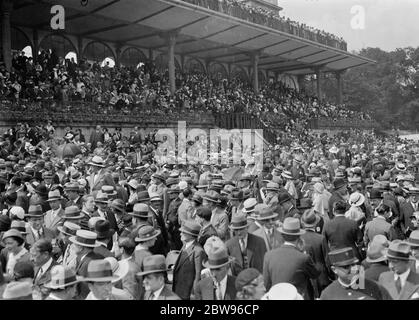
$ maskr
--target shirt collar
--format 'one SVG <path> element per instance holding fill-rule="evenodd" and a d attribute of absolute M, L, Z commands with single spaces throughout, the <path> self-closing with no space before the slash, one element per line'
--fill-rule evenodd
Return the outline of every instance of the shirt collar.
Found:
<path fill-rule="evenodd" d="M 50 257 L 48 261 L 43 265 L 40 268 L 40 272 L 41 270 L 42 274 L 46 272 L 51 265 L 53 261 L 54 260 Z"/>
<path fill-rule="evenodd" d="M 154 296 L 154 300 L 157 300 L 159 297 L 165 286 L 163 283 L 163 286 L 159 289 L 154 292 L 153 291 Z"/>
<path fill-rule="evenodd" d="M 404 285 L 410 272 L 410 268 L 408 268 L 405 272 L 401 274 L 396 274 L 395 272 L 394 277 L 395 282 L 399 277 L 402 283 L 402 287 Z"/>
<path fill-rule="evenodd" d="M 187 248 L 191 247 L 195 240 L 192 240 L 186 243 L 185 244 L 185 249 L 189 249 Z"/>

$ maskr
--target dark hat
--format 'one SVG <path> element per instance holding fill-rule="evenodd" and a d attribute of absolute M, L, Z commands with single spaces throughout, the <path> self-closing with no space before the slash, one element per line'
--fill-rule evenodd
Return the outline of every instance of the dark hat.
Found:
<path fill-rule="evenodd" d="M 111 238 L 115 232 L 112 228 L 111 230 L 110 222 L 106 220 L 100 220 L 96 222 L 95 227 L 95 231 L 97 234 L 97 239 L 99 240 Z"/>
<path fill-rule="evenodd" d="M 279 192 L 278 199 L 278 203 L 281 204 L 285 203 L 286 202 L 291 200 L 291 196 L 288 194 L 290 193 L 282 192 L 280 194 Z"/>
<path fill-rule="evenodd" d="M 120 213 L 125 213 L 126 209 L 126 206 L 123 200 L 119 199 L 115 199 L 111 202 L 110 207 L 112 208 L 116 211 Z"/>
<path fill-rule="evenodd" d="M 316 227 L 320 220 L 320 217 L 317 215 L 316 214 L 314 210 L 308 210 L 306 211 L 305 211 L 301 218 L 301 223 L 303 227 L 308 228 Z"/>
<path fill-rule="evenodd" d="M 377 189 L 371 189 L 369 192 L 369 198 L 372 199 L 383 199 L 383 196 L 381 191 Z"/>
<path fill-rule="evenodd" d="M 25 217 L 42 217 L 46 214 L 44 212 L 43 214 L 42 206 L 37 204 L 38 205 L 30 205 L 27 214 L 25 214 Z"/>
<path fill-rule="evenodd" d="M 0 232 L 8 231 L 11 225 L 11 221 L 9 217 L 5 215 L 0 215 Z"/>
<path fill-rule="evenodd" d="M 11 193 L 6 194 L 5 199 L 5 203 L 9 205 L 15 205 L 17 198 L 17 193 L 15 192 Z"/>
<path fill-rule="evenodd" d="M 309 209 L 313 207 L 313 204 L 311 199 L 309 198 L 302 198 L 301 200 L 300 198 L 299 205 L 296 207 L 299 209 Z"/>
<path fill-rule="evenodd" d="M 341 188 L 346 186 L 347 184 L 344 179 L 340 178 L 336 178 L 333 182 L 334 188 L 334 190 L 337 190 Z"/>
<path fill-rule="evenodd" d="M 201 195 L 197 193 L 195 193 L 192 198 L 192 201 L 197 202 L 195 203 L 202 204 L 203 202 L 203 200 Z"/>
<path fill-rule="evenodd" d="M 331 251 L 328 255 L 330 261 L 332 265 L 340 267 L 350 265 L 358 262 L 358 259 L 355 257 L 353 249 L 351 247 L 347 247 L 345 248 L 339 249 Z"/>
<path fill-rule="evenodd" d="M 34 276 L 34 265 L 29 261 L 18 261 L 15 265 L 14 269 L 13 270 L 15 275 L 17 275 L 19 279 L 26 278 L 33 278 Z"/>
<path fill-rule="evenodd" d="M 150 199 L 150 197 L 148 191 L 144 190 L 146 191 L 141 191 L 137 192 L 137 200 L 138 202 L 149 201 Z"/>
<path fill-rule="evenodd" d="M 48 196 L 48 190 L 45 185 L 39 184 L 41 185 L 38 185 L 35 189 L 35 191 L 38 195 L 46 197 Z"/>
<path fill-rule="evenodd" d="M 243 199 L 243 191 L 241 190 L 235 190 L 237 191 L 232 191 L 228 198 L 231 200 L 237 200 L 242 201 Z"/>
<path fill-rule="evenodd" d="M 198 237 L 201 227 L 199 224 L 194 221 L 188 221 L 190 220 L 186 221 L 180 229 L 181 232 L 187 234 L 192 235 L 190 236 Z"/>
<path fill-rule="evenodd" d="M 179 183 L 179 179 L 177 178 L 169 177 L 166 181 L 166 186 L 169 187 L 172 185 L 178 184 Z"/>
<path fill-rule="evenodd" d="M 237 291 L 239 292 L 246 286 L 261 275 L 261 274 L 257 269 L 253 268 L 249 268 L 242 270 L 238 275 L 235 281 L 235 286 Z"/>

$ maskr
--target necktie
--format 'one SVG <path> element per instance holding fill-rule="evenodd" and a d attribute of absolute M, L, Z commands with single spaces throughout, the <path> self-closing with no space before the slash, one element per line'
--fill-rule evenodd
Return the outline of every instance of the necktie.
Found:
<path fill-rule="evenodd" d="M 154 300 L 154 293 L 151 293 L 148 300 Z"/>
<path fill-rule="evenodd" d="M 39 230 L 37 230 L 37 239 L 38 241 L 41 237 L 41 231 Z"/>
<path fill-rule="evenodd" d="M 217 300 L 223 300 L 221 289 L 221 283 L 219 282 L 217 282 L 217 287 L 216 285 L 217 289 L 216 288 L 217 295 Z"/>
<path fill-rule="evenodd" d="M 239 242 L 240 242 L 241 252 L 244 254 L 246 250 L 245 243 L 244 244 L 244 239 L 240 239 Z"/>
<path fill-rule="evenodd" d="M 398 276 L 396 282 L 395 281 L 396 288 L 398 293 L 400 293 L 400 292 L 402 288 L 400 276 Z"/>

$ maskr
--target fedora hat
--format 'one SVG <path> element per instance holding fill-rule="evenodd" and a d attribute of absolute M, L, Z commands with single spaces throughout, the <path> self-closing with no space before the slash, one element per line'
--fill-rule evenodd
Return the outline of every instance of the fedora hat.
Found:
<path fill-rule="evenodd" d="M 35 191 L 38 195 L 46 197 L 48 196 L 48 188 L 47 190 L 46 186 L 39 184 L 41 185 L 38 185 L 35 189 Z"/>
<path fill-rule="evenodd" d="M 166 179 L 165 178 L 161 173 L 155 173 L 150 177 L 161 180 L 163 182 L 165 182 Z"/>
<path fill-rule="evenodd" d="M 109 262 L 111 266 L 113 276 L 116 276 L 116 279 L 112 280 L 113 283 L 117 282 L 122 279 L 128 274 L 129 270 L 129 265 L 127 260 L 122 260 L 118 261 L 113 257 L 105 257 L 104 261 L 105 260 Z"/>
<path fill-rule="evenodd" d="M 213 246 L 209 247 L 207 254 L 208 256 L 208 260 L 202 264 L 204 267 L 210 269 L 217 269 L 227 265 L 231 263 L 234 259 L 228 255 L 227 249 L 226 249 L 225 245 L 221 246 Z"/>
<path fill-rule="evenodd" d="M 355 257 L 353 249 L 350 247 L 344 247 L 346 248 L 337 249 L 330 252 L 328 254 L 330 262 L 332 265 L 340 267 L 350 265 L 358 262 L 359 260 Z"/>
<path fill-rule="evenodd" d="M 365 196 L 362 194 L 358 192 L 355 192 L 351 194 L 349 198 L 349 204 L 353 206 L 358 207 L 362 205 L 365 201 Z"/>
<path fill-rule="evenodd" d="M 68 236 L 76 236 L 77 229 L 78 230 L 82 229 L 81 228 L 80 226 L 74 223 L 67 221 L 66 220 L 62 226 L 58 226 L 57 229 L 62 233 Z"/>
<path fill-rule="evenodd" d="M 230 229 L 235 230 L 239 230 L 247 228 L 249 226 L 246 215 L 237 213 L 239 214 L 237 214 L 233 215 L 231 220 Z"/>
<path fill-rule="evenodd" d="M 316 227 L 320 220 L 320 217 L 317 215 L 316 214 L 314 210 L 306 210 L 303 214 L 301 218 L 301 223 L 304 228 L 311 228 Z"/>
<path fill-rule="evenodd" d="M 160 235 L 161 231 L 158 229 L 154 229 L 154 227 L 147 225 L 142 227 L 138 230 L 137 238 L 136 236 L 135 241 L 138 242 L 145 242 L 157 237 L 158 236 Z"/>
<path fill-rule="evenodd" d="M 112 269 L 110 262 L 104 259 L 99 259 L 97 260 L 91 260 L 88 265 L 87 270 L 87 275 L 86 277 L 82 279 L 82 281 L 97 282 L 111 282 L 119 278 L 113 274 Z"/>
<path fill-rule="evenodd" d="M 279 192 L 278 199 L 278 203 L 281 204 L 285 203 L 286 202 L 291 200 L 291 197 L 288 192 L 281 192 L 280 194 Z"/>
<path fill-rule="evenodd" d="M 22 235 L 24 235 L 28 233 L 26 229 L 26 223 L 23 221 L 16 220 L 12 220 L 10 225 L 10 229 L 14 229 L 19 231 Z"/>
<path fill-rule="evenodd" d="M 117 196 L 117 193 L 114 187 L 109 185 L 104 185 L 101 187 L 101 191 L 106 194 L 109 196 L 107 197 L 113 197 Z"/>
<path fill-rule="evenodd" d="M 334 190 L 337 190 L 343 187 L 346 187 L 347 184 L 343 178 L 335 178 L 333 182 Z"/>
<path fill-rule="evenodd" d="M 61 195 L 60 191 L 57 188 L 56 190 L 50 191 L 48 194 L 48 200 L 47 200 L 48 202 L 53 201 L 63 200 L 62 199 L 64 198 Z"/>
<path fill-rule="evenodd" d="M 69 239 L 71 242 L 84 247 L 91 247 L 89 248 L 99 247 L 101 244 L 96 241 L 98 235 L 94 232 L 86 230 L 77 230 L 75 236 L 71 236 Z"/>
<path fill-rule="evenodd" d="M 124 201 L 120 199 L 115 199 L 111 202 L 110 207 L 119 213 L 124 214 L 126 211 L 126 206 Z"/>
<path fill-rule="evenodd" d="M 415 230 L 411 232 L 408 239 L 405 242 L 413 248 L 418 248 L 419 246 L 419 230 Z"/>
<path fill-rule="evenodd" d="M 143 190 L 145 191 L 141 191 L 137 192 L 137 201 L 140 202 L 149 201 L 150 199 L 150 198 L 149 194 L 147 190 Z"/>
<path fill-rule="evenodd" d="M 190 235 L 194 237 L 198 237 L 201 227 L 199 224 L 192 220 L 187 220 L 179 230 L 180 230 L 180 232 Z"/>
<path fill-rule="evenodd" d="M 129 212 L 128 214 L 135 217 L 144 218 L 148 218 L 149 216 L 149 206 L 146 204 L 140 203 L 136 203 L 133 208 L 133 212 Z"/>
<path fill-rule="evenodd" d="M 96 234 L 97 234 L 97 239 L 100 240 L 111 238 L 115 232 L 111 227 L 110 222 L 107 220 L 100 220 L 96 222 L 94 226 Z"/>
<path fill-rule="evenodd" d="M 142 271 L 135 274 L 138 276 L 143 276 L 149 274 L 158 273 L 162 272 L 163 273 L 168 271 L 168 269 L 166 263 L 166 258 L 162 255 L 153 255 L 145 257 L 142 263 Z"/>
<path fill-rule="evenodd" d="M 78 183 L 72 182 L 70 183 L 66 183 L 64 187 L 65 192 L 66 191 L 70 191 L 77 192 L 79 191 L 79 187 Z"/>
<path fill-rule="evenodd" d="M 266 188 L 264 188 L 268 191 L 272 191 L 279 192 L 279 184 L 274 182 L 268 182 Z"/>
<path fill-rule="evenodd" d="M 94 156 L 90 162 L 89 161 L 88 165 L 93 166 L 104 168 L 105 166 L 105 162 L 102 157 L 98 156 Z"/>
<path fill-rule="evenodd" d="M 2 237 L 2 241 L 3 241 L 7 238 L 12 237 L 16 237 L 22 240 L 24 240 L 24 237 L 23 237 L 21 232 L 15 229 L 10 229 L 4 233 Z"/>
<path fill-rule="evenodd" d="M 296 218 L 290 217 L 286 217 L 282 225 L 278 228 L 278 231 L 283 234 L 290 235 L 295 235 L 295 236 L 304 234 L 306 230 L 301 230 L 300 227 L 300 220 Z"/>
<path fill-rule="evenodd" d="M 249 214 L 255 211 L 255 208 L 258 203 L 256 198 L 248 198 L 250 199 L 246 199 L 243 203 L 243 207 L 242 212 L 246 214 Z"/>
<path fill-rule="evenodd" d="M 43 217 L 45 214 L 42 209 L 41 205 L 35 204 L 37 205 L 30 205 L 27 214 L 25 214 L 25 217 Z"/>
<path fill-rule="evenodd" d="M 281 173 L 281 177 L 285 178 L 286 179 L 293 179 L 292 173 L 289 171 L 286 170 Z"/>
<path fill-rule="evenodd" d="M 379 241 L 372 241 L 369 246 L 367 252 L 366 262 L 371 263 L 375 263 L 385 261 L 387 260 L 386 253 L 386 248 L 383 244 L 378 242 Z"/>
<path fill-rule="evenodd" d="M 216 203 L 220 203 L 219 195 L 216 191 L 210 190 L 204 194 L 202 198 L 205 200 Z"/>
<path fill-rule="evenodd" d="M 179 185 L 175 184 L 172 184 L 169 189 L 168 192 L 168 193 L 172 194 L 173 193 L 180 193 L 180 189 Z"/>
<path fill-rule="evenodd" d="M 2 298 L 6 300 L 32 300 L 32 283 L 30 283 L 26 281 L 15 281 L 8 283 L 5 288 L 3 293 Z"/>
<path fill-rule="evenodd" d="M 66 206 L 63 218 L 65 220 L 75 220 L 80 219 L 84 217 L 84 215 L 78 207 L 74 205 L 68 207 L 67 208 Z"/>
<path fill-rule="evenodd" d="M 262 221 L 265 220 L 273 219 L 278 217 L 278 214 L 274 212 L 273 211 L 272 209 L 268 207 L 265 207 L 260 210 L 259 214 L 256 218 L 256 220 Z"/>
<path fill-rule="evenodd" d="M 411 255 L 411 249 L 409 244 L 405 242 L 398 239 L 397 240 L 393 240 L 388 247 L 386 257 L 390 259 L 401 260 L 406 260 L 404 261 L 410 260 L 414 260 L 414 259 Z"/>
<path fill-rule="evenodd" d="M 72 268 L 60 265 L 56 265 L 51 268 L 50 275 L 50 281 L 43 285 L 50 289 L 62 289 L 68 286 L 74 285 L 82 280 L 82 277 L 76 275 L 75 271 Z"/>
<path fill-rule="evenodd" d="M 163 201 L 163 199 L 161 195 L 157 193 L 152 193 L 148 194 L 150 195 L 150 202 L 159 201 Z"/>
<path fill-rule="evenodd" d="M 98 203 L 103 203 L 108 204 L 108 195 L 105 193 L 101 191 L 99 191 L 96 195 L 96 197 L 94 201 Z"/>

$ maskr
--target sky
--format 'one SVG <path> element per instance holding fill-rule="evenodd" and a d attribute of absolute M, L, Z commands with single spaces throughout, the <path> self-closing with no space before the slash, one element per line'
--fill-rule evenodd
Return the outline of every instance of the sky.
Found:
<path fill-rule="evenodd" d="M 360 0 L 356 1 L 352 0 L 278 0 L 278 5 L 284 9 L 279 14 L 291 19 L 334 34 L 345 39 L 348 44 L 349 51 L 362 49 L 368 47 L 378 47 L 385 51 L 389 51 L 410 46 L 415 47 L 419 47 L 419 0 Z M 364 12 L 364 19 L 361 18 Z M 351 9 L 354 10 L 351 14 Z"/>

